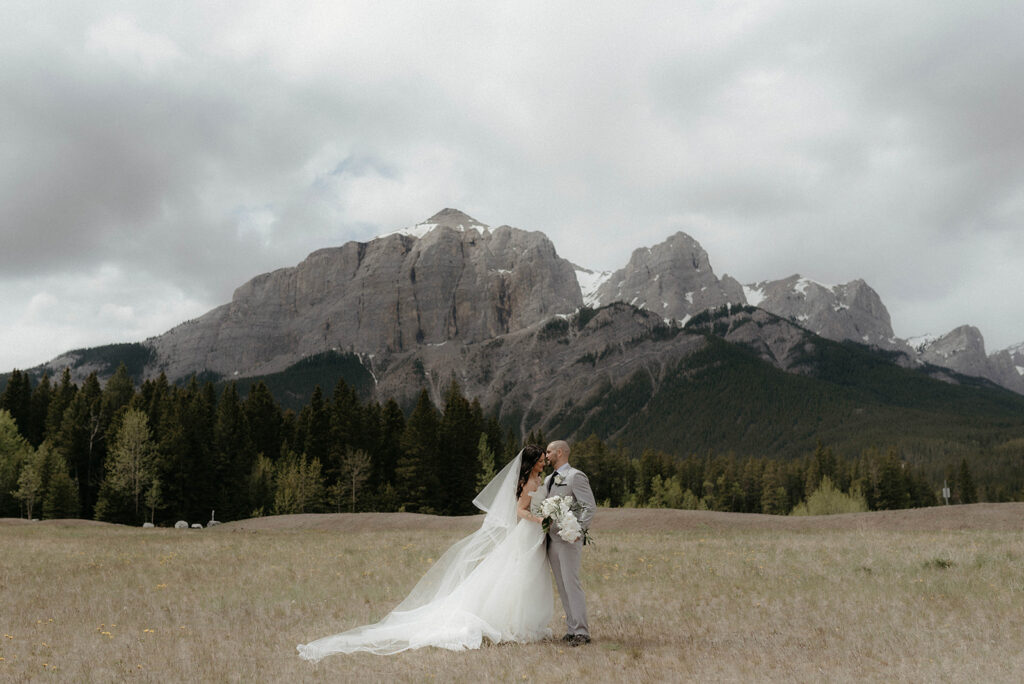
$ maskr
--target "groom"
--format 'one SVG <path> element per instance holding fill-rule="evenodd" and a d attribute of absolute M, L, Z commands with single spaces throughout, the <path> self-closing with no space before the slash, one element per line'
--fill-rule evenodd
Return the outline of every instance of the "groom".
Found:
<path fill-rule="evenodd" d="M 566 616 L 567 632 L 562 639 L 574 647 L 591 642 L 588 626 L 585 599 L 580 579 L 582 538 L 573 543 L 565 542 L 557 533 L 557 525 L 553 524 L 548 532 L 547 547 L 547 556 L 554 575 L 559 594 Z M 546 478 L 543 485 L 546 489 L 548 498 L 555 496 L 571 496 L 583 506 L 579 521 L 584 532 L 588 529 L 596 508 L 596 503 L 587 476 L 581 471 L 571 467 L 569 463 L 570 448 L 566 442 L 558 440 L 548 445 L 546 456 L 549 464 L 554 468 L 554 472 Z"/>

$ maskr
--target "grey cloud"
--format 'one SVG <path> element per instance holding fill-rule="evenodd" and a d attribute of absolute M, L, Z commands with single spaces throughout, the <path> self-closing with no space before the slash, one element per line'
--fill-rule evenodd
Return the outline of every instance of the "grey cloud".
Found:
<path fill-rule="evenodd" d="M 623 265 L 634 247 L 653 244 L 681 228 L 706 246 L 716 269 L 748 282 L 799 272 L 828 282 L 863 277 L 880 291 L 900 332 L 971 322 L 1002 346 L 1024 338 L 1024 329 L 1004 319 L 1024 320 L 1024 304 L 1009 304 L 1003 317 L 960 296 L 994 286 L 991 244 L 1005 245 L 1022 220 L 1024 90 L 1016 86 L 1024 63 L 1021 15 L 1011 4 L 862 3 L 698 4 L 597 5 L 582 17 L 570 7 L 548 4 L 521 11 L 469 2 L 441 11 L 418 4 L 299 7 L 273 2 L 254 5 L 76 3 L 15 6 L 0 36 L 0 207 L 0 274 L 23 284 L 46 278 L 52 294 L 61 278 L 113 263 L 155 286 L 165 300 L 176 295 L 210 309 L 253 274 L 293 264 L 319 247 L 370 237 L 424 219 L 442 206 L 457 206 L 485 222 L 546 231 L 561 252 L 581 265 L 611 269 Z"/>

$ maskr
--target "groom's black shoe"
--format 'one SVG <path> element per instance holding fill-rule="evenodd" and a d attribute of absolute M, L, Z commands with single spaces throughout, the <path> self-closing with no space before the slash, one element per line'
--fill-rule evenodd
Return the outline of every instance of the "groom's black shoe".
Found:
<path fill-rule="evenodd" d="M 562 641 L 567 642 L 571 641 L 573 638 L 575 636 L 569 633 L 566 633 L 561 639 Z"/>
<path fill-rule="evenodd" d="M 589 636 L 581 634 L 572 635 L 568 642 L 569 646 L 576 647 L 584 644 L 588 644 L 591 642 L 591 638 Z"/>

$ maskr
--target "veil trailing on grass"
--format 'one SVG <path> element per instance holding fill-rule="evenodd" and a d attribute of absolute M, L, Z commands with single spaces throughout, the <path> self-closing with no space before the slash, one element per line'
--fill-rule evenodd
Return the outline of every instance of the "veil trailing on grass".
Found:
<path fill-rule="evenodd" d="M 486 514 L 480 529 L 451 546 L 433 565 L 398 606 L 378 623 L 359 627 L 297 647 L 301 657 L 315 662 L 330 654 L 364 651 L 385 655 L 423 646 L 434 646 L 455 650 L 479 647 L 484 637 L 494 641 L 534 641 L 549 635 L 547 627 L 552 611 L 552 594 L 544 553 L 543 535 L 538 524 L 520 520 L 517 514 L 516 491 L 522 458 L 522 451 L 498 473 L 472 502 Z"/>
<path fill-rule="evenodd" d="M 407 597 L 395 608 L 395 612 L 413 610 L 450 594 L 508 534 L 517 523 L 515 491 L 518 481 L 522 455 L 522 451 L 500 471 L 472 502 L 475 506 L 486 513 L 483 524 L 479 530 L 452 545 L 435 563 L 420 580 Z"/>

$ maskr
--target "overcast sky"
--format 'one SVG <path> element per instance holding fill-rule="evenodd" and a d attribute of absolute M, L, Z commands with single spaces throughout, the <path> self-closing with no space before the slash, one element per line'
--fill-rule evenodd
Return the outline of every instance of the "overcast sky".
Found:
<path fill-rule="evenodd" d="M 1018 2 L 789 1 L 453 3 L 397 2 L 5 2 L 0 38 L 0 371 L 33 366 L 71 348 L 145 339 L 230 300 L 233 289 L 258 273 L 297 264 L 311 251 L 413 225 L 445 207 L 457 207 L 484 223 L 544 231 L 564 258 L 594 269 L 620 268 L 634 248 L 653 245 L 682 229 L 705 246 L 715 270 L 747 283 L 799 274 L 831 285 L 861 277 L 881 294 L 899 336 L 942 333 L 967 322 L 981 328 L 989 352 L 1024 341 L 1024 15 Z"/>

